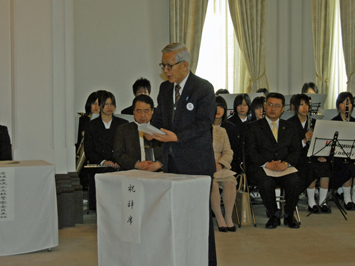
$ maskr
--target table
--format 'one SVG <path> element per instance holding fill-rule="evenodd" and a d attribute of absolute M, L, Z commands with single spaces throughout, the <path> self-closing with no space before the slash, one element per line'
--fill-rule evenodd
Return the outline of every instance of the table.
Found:
<path fill-rule="evenodd" d="M 99 265 L 108 266 L 112 265 L 149 266 L 166 265 L 173 266 L 208 265 L 209 201 L 211 177 L 207 176 L 180 175 L 133 170 L 101 174 L 95 174 L 97 205 L 98 247 L 98 257 Z"/>
<path fill-rule="evenodd" d="M 57 211 L 56 190 L 54 174 L 54 165 L 41 160 L 34 160 L 30 161 L 21 161 L 14 164 L 0 162 L 0 255 L 11 255 L 31 252 L 50 248 L 58 246 L 58 220 Z"/>

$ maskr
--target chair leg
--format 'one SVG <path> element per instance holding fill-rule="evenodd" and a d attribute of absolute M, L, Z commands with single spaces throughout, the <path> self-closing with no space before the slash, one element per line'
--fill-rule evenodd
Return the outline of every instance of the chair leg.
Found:
<path fill-rule="evenodd" d="M 296 205 L 295 209 L 296 213 L 296 217 L 299 224 L 301 225 L 300 215 L 299 214 L 298 208 Z"/>
<path fill-rule="evenodd" d="M 239 216 L 237 206 L 235 201 L 234 203 L 234 212 L 233 216 L 235 216 L 237 220 L 238 227 L 240 228 L 241 226 L 241 222 Z"/>

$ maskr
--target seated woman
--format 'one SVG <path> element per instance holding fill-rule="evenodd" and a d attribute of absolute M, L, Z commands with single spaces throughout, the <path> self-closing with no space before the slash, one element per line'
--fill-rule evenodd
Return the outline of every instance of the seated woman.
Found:
<path fill-rule="evenodd" d="M 98 92 L 94 92 L 89 95 L 89 96 L 86 102 L 85 107 L 85 113 L 80 115 L 79 122 L 79 126 L 77 140 L 76 146 L 77 152 L 83 138 L 83 133 L 92 117 L 92 115 L 100 112 L 100 109 L 98 101 Z"/>
<path fill-rule="evenodd" d="M 355 173 L 355 160 L 350 160 L 336 157 L 334 160 L 334 182 L 332 186 L 334 188 L 342 187 L 344 195 L 344 205 L 345 209 L 350 210 L 355 210 L 355 187 L 353 186 L 353 192 L 351 197 L 351 187 L 354 183 Z M 355 118 L 351 116 L 353 109 L 354 100 L 353 95 L 349 92 L 341 92 L 338 96 L 336 102 L 336 107 L 339 113 L 337 116 L 332 119 L 336 121 L 355 122 Z"/>
<path fill-rule="evenodd" d="M 94 174 L 100 172 L 112 172 L 118 170 L 119 166 L 114 159 L 114 140 L 117 127 L 122 124 L 128 123 L 128 121 L 114 116 L 113 114 L 116 107 L 115 96 L 110 92 L 103 92 L 99 100 L 100 108 L 100 116 L 94 119 L 89 122 L 85 134 L 85 140 L 84 142 L 85 154 L 90 164 L 96 164 L 100 167 L 91 172 L 88 179 L 89 183 L 89 207 L 96 210 L 95 189 Z"/>
<path fill-rule="evenodd" d="M 294 99 L 295 115 L 287 120 L 297 125 L 299 141 L 302 145 L 302 150 L 299 162 L 296 166 L 299 174 L 304 182 L 304 187 L 301 188 L 302 192 L 307 187 L 308 205 L 308 211 L 315 213 L 330 213 L 331 211 L 329 205 L 325 200 L 328 192 L 330 172 L 330 166 L 325 157 L 315 157 L 310 160 L 308 159 L 307 155 L 309 147 L 309 142 L 312 137 L 315 123 L 315 119 L 313 119 L 309 116 L 310 108 L 309 96 L 303 94 L 297 94 Z M 319 200 L 318 205 L 315 201 L 315 187 L 317 179 L 320 179 Z"/>
<path fill-rule="evenodd" d="M 216 218 L 219 230 L 220 232 L 236 231 L 236 228 L 232 220 L 232 213 L 236 195 L 236 180 L 231 170 L 230 172 L 233 156 L 233 152 L 231 148 L 226 130 L 219 126 L 222 122 L 222 118 L 224 114 L 224 109 L 217 105 L 217 110 L 215 118 L 215 125 L 213 125 L 213 145 L 215 156 L 217 173 L 215 173 L 212 184 L 211 197 L 211 206 Z M 220 197 L 219 186 L 223 186 L 223 201 L 225 208 L 225 216 L 222 215 L 220 204 Z"/>
<path fill-rule="evenodd" d="M 0 125 L 0 161 L 8 160 L 12 160 L 12 154 L 10 137 L 8 131 L 7 127 L 5 126 Z"/>
<path fill-rule="evenodd" d="M 216 96 L 217 113 L 214 122 L 215 125 L 226 129 L 227 134 L 230 142 L 231 147 L 233 151 L 233 160 L 231 164 L 232 170 L 239 173 L 241 172 L 240 164 L 242 161 L 238 154 L 239 149 L 242 149 L 242 145 L 238 143 L 238 131 L 236 126 L 232 123 L 227 120 L 227 104 L 225 100 L 222 96 Z"/>
<path fill-rule="evenodd" d="M 304 94 L 318 94 L 318 88 L 315 83 L 311 82 L 307 83 L 304 83 L 303 88 L 302 86 L 301 93 Z"/>
<path fill-rule="evenodd" d="M 252 102 L 251 105 L 251 121 L 255 121 L 260 119 L 263 118 L 264 114 L 264 111 L 265 97 L 261 96 L 259 97 L 255 97 Z"/>

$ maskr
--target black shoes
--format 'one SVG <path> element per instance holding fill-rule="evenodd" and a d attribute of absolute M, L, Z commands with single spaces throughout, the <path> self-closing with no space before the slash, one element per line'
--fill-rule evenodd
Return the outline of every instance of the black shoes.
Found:
<path fill-rule="evenodd" d="M 346 203 L 344 201 L 344 206 L 346 210 L 352 210 L 354 207 L 354 203 L 350 202 Z"/>
<path fill-rule="evenodd" d="M 232 232 L 236 232 L 236 228 L 237 230 L 236 226 L 232 226 L 234 227 L 228 227 L 228 231 Z"/>
<path fill-rule="evenodd" d="M 284 218 L 284 223 L 286 226 L 287 224 L 289 228 L 291 228 L 295 229 L 300 228 L 300 225 L 299 224 L 294 217 L 295 216 L 289 216 L 287 217 Z"/>
<path fill-rule="evenodd" d="M 321 212 L 324 213 L 328 213 L 326 214 L 331 213 L 331 209 L 329 205 L 326 204 L 328 203 L 324 203 L 320 208 Z"/>
<path fill-rule="evenodd" d="M 273 229 L 277 228 L 278 225 L 280 225 L 280 218 L 276 217 L 278 216 L 272 215 L 269 219 L 265 226 L 265 228 L 269 229 Z"/>
<path fill-rule="evenodd" d="M 218 223 L 217 225 L 220 232 L 228 232 L 228 227 L 219 227 Z"/>
<path fill-rule="evenodd" d="M 308 206 L 308 211 L 312 213 L 316 213 L 314 214 L 319 213 L 320 213 L 320 209 L 318 205 L 314 205 L 313 207 Z"/>

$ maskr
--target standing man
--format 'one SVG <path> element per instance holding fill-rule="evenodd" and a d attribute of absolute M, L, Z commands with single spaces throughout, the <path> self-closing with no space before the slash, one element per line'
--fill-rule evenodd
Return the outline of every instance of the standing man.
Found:
<path fill-rule="evenodd" d="M 294 212 L 302 186 L 301 180 L 296 173 L 289 174 L 279 177 L 275 177 L 269 176 L 265 173 L 264 168 L 281 172 L 285 171 L 288 167 L 297 165 L 298 160 L 301 152 L 301 145 L 298 139 L 297 130 L 295 125 L 279 118 L 284 111 L 285 99 L 283 95 L 279 93 L 269 93 L 266 99 L 265 110 L 265 117 L 247 125 L 247 139 L 245 148 L 247 157 L 247 174 L 249 182 L 257 186 L 264 204 L 270 214 L 270 218 L 265 227 L 271 229 L 276 228 L 280 223 L 280 217 L 276 203 L 275 192 L 276 187 L 281 187 L 285 189 L 285 198 L 286 202 L 284 223 L 291 228 L 299 228 L 299 224 L 294 217 Z"/>
<path fill-rule="evenodd" d="M 147 95 L 142 94 L 134 98 L 132 106 L 135 121 L 127 124 L 120 125 L 117 129 L 114 144 L 114 159 L 120 166 L 120 170 L 128 170 L 135 169 L 149 171 L 158 171 L 162 168 L 161 157 L 161 142 L 154 140 L 150 141 L 144 138 L 144 132 L 138 130 L 138 124 L 146 123 L 150 123 L 150 121 L 154 112 L 154 103 L 151 97 Z"/>
<path fill-rule="evenodd" d="M 158 98 L 158 105 L 155 116 L 152 124 L 166 133 L 166 135 L 153 134 L 154 138 L 163 142 L 163 166 L 164 172 L 182 174 L 203 175 L 207 175 L 211 176 L 211 181 L 216 168 L 212 143 L 212 127 L 216 110 L 214 91 L 213 86 L 207 81 L 198 77 L 191 72 L 189 68 L 190 60 L 190 55 L 185 45 L 181 43 L 171 43 L 162 50 L 162 60 L 160 66 L 168 78 L 168 81 L 163 82 L 160 87 Z M 209 251 L 209 265 L 217 265 L 213 225 L 210 210 Z"/>
<path fill-rule="evenodd" d="M 7 160 L 12 160 L 12 153 L 10 137 L 8 131 L 7 127 L 5 126 L 0 125 L 0 161 Z"/>

